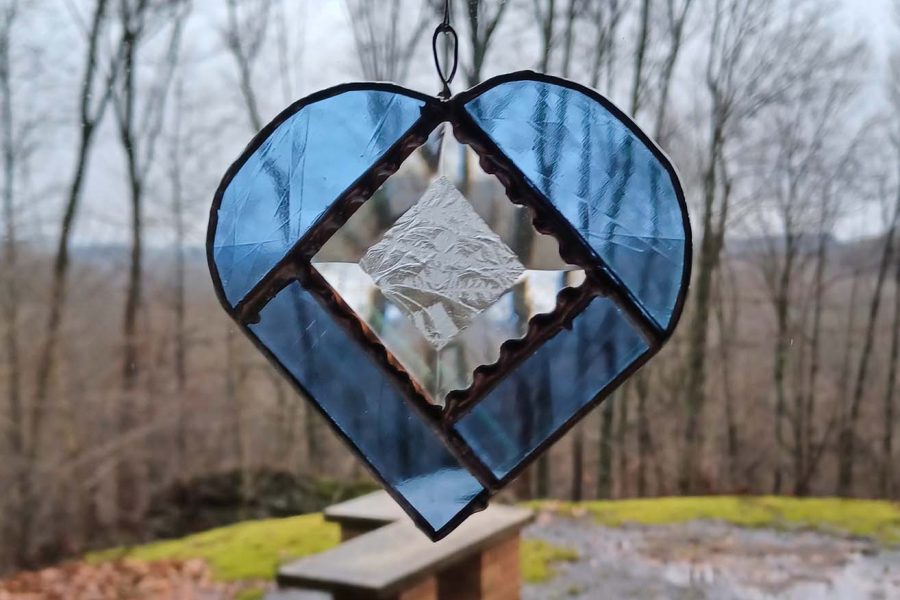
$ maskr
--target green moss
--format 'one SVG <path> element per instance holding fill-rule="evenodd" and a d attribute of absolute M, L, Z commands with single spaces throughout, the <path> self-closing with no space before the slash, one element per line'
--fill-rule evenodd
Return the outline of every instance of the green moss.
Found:
<path fill-rule="evenodd" d="M 548 543 L 542 540 L 534 539 L 526 539 L 522 541 L 521 558 L 521 564 L 522 576 L 525 582 L 534 584 L 548 581 L 556 575 L 552 565 L 561 562 L 573 562 L 579 559 L 578 553 L 573 549 Z"/>
<path fill-rule="evenodd" d="M 288 560 L 324 551 L 339 544 L 339 531 L 336 525 L 326 523 L 319 513 L 290 518 L 252 521 L 215 529 L 176 540 L 164 541 L 128 548 L 118 548 L 92 554 L 86 558 L 90 563 L 123 558 L 145 561 L 203 559 L 209 564 L 216 579 L 224 581 L 269 581 L 273 578 L 278 565 Z M 553 563 L 578 560 L 578 554 L 572 549 L 553 545 L 540 540 L 523 540 L 521 560 L 523 576 L 527 582 L 542 582 L 554 577 Z M 241 591 L 240 600 L 254 600 L 260 596 L 262 589 L 249 588 Z"/>
<path fill-rule="evenodd" d="M 866 537 L 885 543 L 900 543 L 900 505 L 886 501 L 850 500 L 831 498 L 816 498 L 711 496 L 707 497 L 681 497 L 569 503 L 530 502 L 533 508 L 556 511 L 567 515 L 591 514 L 600 525 L 617 526 L 629 523 L 652 525 L 670 524 L 698 520 L 721 521 L 744 527 L 768 527 L 782 529 L 810 529 L 833 533 Z"/>
<path fill-rule="evenodd" d="M 206 560 L 217 579 L 224 581 L 249 580 L 272 580 L 278 565 L 288 560 L 324 551 L 339 543 L 339 530 L 337 525 L 325 522 L 321 514 L 310 514 L 289 518 L 245 522 L 200 533 L 176 540 L 158 542 L 131 548 L 122 548 L 110 550 L 88 556 L 88 561 L 99 561 L 120 558 L 150 561 L 172 559 L 176 560 L 200 558 Z"/>
<path fill-rule="evenodd" d="M 776 514 L 778 521 L 792 525 L 815 528 L 821 530 L 870 538 L 888 544 L 900 543 L 900 505 L 885 501 L 863 500 L 846 500 L 830 498 L 792 499 L 773 497 L 762 497 L 757 501 Z"/>
<path fill-rule="evenodd" d="M 715 520 L 747 527 L 769 527 L 783 529 L 811 529 L 833 533 L 866 537 L 885 543 L 900 543 L 900 505 L 884 501 L 844 500 L 827 498 L 803 499 L 776 497 L 719 497 L 645 499 L 575 503 L 532 502 L 530 507 L 572 515 L 589 515 L 600 525 L 618 526 L 630 523 L 653 525 L 678 523 L 696 520 Z M 251 521 L 211 530 L 176 540 L 158 542 L 136 547 L 115 549 L 93 554 L 87 557 L 92 562 L 121 558 L 150 561 L 172 559 L 205 559 L 217 579 L 225 581 L 271 581 L 278 565 L 288 560 L 324 551 L 340 543 L 337 525 L 326 523 L 320 514 L 309 514 L 291 518 Z M 554 577 L 554 563 L 578 560 L 577 551 L 540 540 L 523 540 L 521 557 L 523 579 L 529 583 L 540 583 Z M 242 592 L 241 600 L 253 600 L 259 597 L 261 588 L 251 587 Z"/>

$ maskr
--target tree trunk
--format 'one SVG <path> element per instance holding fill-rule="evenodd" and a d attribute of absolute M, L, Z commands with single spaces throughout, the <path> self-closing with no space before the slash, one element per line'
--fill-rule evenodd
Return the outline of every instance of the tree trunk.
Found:
<path fill-rule="evenodd" d="M 597 483 L 597 497 L 601 499 L 611 498 L 612 488 L 612 441 L 615 403 L 617 394 L 613 393 L 602 402 L 600 426 Z"/>
<path fill-rule="evenodd" d="M 238 21 L 237 8 L 237 0 L 227 0 L 228 28 L 228 47 L 237 65 L 238 73 L 239 88 L 247 110 L 247 114 L 252 131 L 259 131 L 263 126 L 262 118 L 258 107 L 258 103 L 252 81 L 252 64 L 255 54 L 251 55 L 245 50 L 241 36 L 242 28 Z M 251 40 L 250 44 L 253 48 L 258 49 L 262 40 Z M 266 6 L 264 19 L 268 20 L 268 6 Z M 262 25 L 264 31 L 265 24 Z"/>
<path fill-rule="evenodd" d="M 175 3 L 165 61 L 160 77 L 144 96 L 148 100 L 138 116 L 139 83 L 137 77 L 139 49 L 147 34 L 149 7 L 145 0 L 130 3 L 124 0 L 120 7 L 122 39 L 121 47 L 122 65 L 121 85 L 113 97 L 120 144 L 125 155 L 131 215 L 131 248 L 123 320 L 122 384 L 123 396 L 120 403 L 118 431 L 121 436 L 128 436 L 135 431 L 148 407 L 139 393 L 140 363 L 139 319 L 143 308 L 144 212 L 144 183 L 152 162 L 155 144 L 162 126 L 166 100 L 178 58 L 183 21 L 187 14 Z M 153 445 L 152 440 L 146 439 L 137 444 L 145 458 L 135 462 L 132 448 L 124 450 L 119 463 L 117 484 L 120 516 L 127 527 L 137 526 L 145 497 L 143 486 L 147 478 L 141 475 L 141 470 L 152 472 L 149 449 Z"/>
<path fill-rule="evenodd" d="M 539 70 L 544 73 L 549 73 L 555 24 L 555 0 L 544 0 L 546 3 L 546 12 L 542 12 L 540 9 L 541 0 L 535 0 L 535 10 L 537 19 L 540 27 L 541 43 L 542 50 L 539 65 Z"/>
<path fill-rule="evenodd" d="M 13 102 L 11 54 L 19 7 L 16 2 L 4 7 L 0 33 L 0 117 L 3 174 L 2 207 L 4 226 L 2 282 L 4 294 L 2 301 L 5 352 L 6 392 L 6 412 L 8 421 L 5 425 L 9 456 L 8 462 L 15 485 L 10 491 L 11 515 L 10 535 L 16 562 L 21 566 L 26 566 L 30 553 L 30 533 L 33 520 L 31 502 L 32 473 L 35 467 L 26 455 L 24 408 L 22 403 L 20 347 L 19 342 L 19 315 L 20 303 L 18 275 L 15 197 L 17 162 L 16 142 L 14 136 L 15 120 Z"/>
<path fill-rule="evenodd" d="M 82 192 L 97 125 L 102 119 L 108 105 L 114 79 L 118 66 L 111 64 L 113 75 L 102 80 L 102 85 L 96 85 L 100 38 L 108 20 L 107 0 L 96 0 L 91 13 L 92 17 L 88 31 L 84 72 L 81 79 L 79 95 L 79 132 L 73 172 L 66 192 L 59 236 L 53 261 L 47 318 L 37 357 L 35 372 L 35 389 L 26 426 L 23 419 L 22 429 L 28 432 L 23 441 L 26 464 L 33 464 L 40 454 L 51 383 L 67 297 L 71 238 Z M 20 515 L 19 526 L 25 539 L 30 539 L 33 524 L 34 484 L 34 469 L 26 468 L 19 478 L 20 494 L 29 508 Z M 92 510 L 93 502 L 88 499 L 88 512 Z M 23 552 L 28 549 L 22 544 L 20 548 Z"/>
<path fill-rule="evenodd" d="M 637 497 L 644 497 L 648 495 L 647 476 L 647 465 L 652 445 L 652 441 L 646 406 L 647 398 L 649 394 L 649 382 L 646 373 L 639 373 L 635 376 L 634 387 L 637 397 L 637 426 L 638 448 L 637 457 L 638 461 L 637 468 Z"/>
<path fill-rule="evenodd" d="M 572 54 L 574 43 L 574 27 L 576 18 L 578 15 L 580 0 L 569 0 L 566 12 L 566 18 L 563 45 L 564 43 L 563 52 L 562 63 L 560 72 L 562 77 L 567 78 L 570 76 Z"/>
<path fill-rule="evenodd" d="M 722 388 L 725 417 L 725 429 L 726 451 L 725 469 L 729 488 L 735 491 L 737 480 L 737 472 L 739 452 L 738 430 L 736 421 L 734 395 L 732 379 L 731 364 L 733 359 L 732 350 L 737 327 L 739 305 L 733 273 L 730 269 L 725 269 L 725 273 L 721 273 L 718 278 L 719 298 L 716 304 L 716 313 L 718 325 L 719 337 L 718 359 L 721 366 Z M 731 293 L 726 304 L 726 293 L 724 278 L 726 272 L 732 277 L 728 283 Z M 730 314 L 726 315 L 726 309 L 730 309 Z"/>
<path fill-rule="evenodd" d="M 487 9 L 488 0 L 466 0 L 466 12 L 468 24 L 470 46 L 472 61 L 470 68 L 466 73 L 467 82 L 470 87 L 481 83 L 483 67 L 488 54 L 493 35 L 511 3 L 504 0 L 498 2 L 493 15 L 489 15 Z"/>
<path fill-rule="evenodd" d="M 790 296 L 795 250 L 793 235 L 789 230 L 785 237 L 784 264 L 780 271 L 773 298 L 775 312 L 776 330 L 774 342 L 773 382 L 775 397 L 775 424 L 776 458 L 773 476 L 772 493 L 778 496 L 782 491 L 784 474 L 782 457 L 787 445 L 784 433 L 784 423 L 787 413 L 786 385 L 785 380 L 789 339 L 789 314 Z"/>
<path fill-rule="evenodd" d="M 627 446 L 628 412 L 628 388 L 631 387 L 627 383 L 620 396 L 622 400 L 618 412 L 618 422 L 616 430 L 617 480 L 618 498 L 628 497 L 628 480 L 627 475 L 628 457 Z"/>
<path fill-rule="evenodd" d="M 638 42 L 635 57 L 633 79 L 632 84 L 630 105 L 631 117 L 635 118 L 640 108 L 643 83 L 645 57 L 648 44 L 649 25 L 650 17 L 650 6 L 651 0 L 642 0 L 639 27 Z"/>
<path fill-rule="evenodd" d="M 236 469 L 240 475 L 240 503 L 242 513 L 248 499 L 247 492 L 250 486 L 249 481 L 249 474 L 246 469 L 247 461 L 243 429 L 243 406 L 241 390 L 243 386 L 245 373 L 245 366 L 235 347 L 235 327 L 229 322 L 226 326 L 225 339 L 225 401 L 230 413 L 230 417 L 226 422 L 230 429 L 229 436 L 231 444 L 229 449 Z"/>
<path fill-rule="evenodd" d="M 892 322 L 890 356 L 888 364 L 888 380 L 884 398 L 883 414 L 882 455 L 882 466 L 879 485 L 882 498 L 894 498 L 894 488 L 893 471 L 894 467 L 893 456 L 893 438 L 895 423 L 895 400 L 894 396 L 897 388 L 898 372 L 898 363 L 900 363 L 900 251 L 895 247 L 894 251 L 895 273 L 894 298 L 894 308 Z"/>
<path fill-rule="evenodd" d="M 900 188 L 898 190 L 892 217 L 887 230 L 876 281 L 876 285 L 870 304 L 867 325 L 851 400 L 849 414 L 840 433 L 839 446 L 838 482 L 836 492 L 838 496 L 846 496 L 852 493 L 856 449 L 855 438 L 868 376 L 868 369 L 874 343 L 874 339 L 884 284 L 893 250 L 894 239 L 900 214 Z"/>
<path fill-rule="evenodd" d="M 174 338 L 174 365 L 177 400 L 177 419 L 175 435 L 175 448 L 177 477 L 182 480 L 186 478 L 187 436 L 187 429 L 186 425 L 189 413 L 187 405 L 187 348 L 186 313 L 186 262 L 183 184 L 181 164 L 184 158 L 181 147 L 183 100 L 183 89 L 180 80 L 177 91 L 178 102 L 176 107 L 173 137 L 172 159 L 170 166 L 170 181 L 172 189 L 172 212 L 174 235 L 174 248 L 175 254 L 173 304 L 175 333 Z"/>
<path fill-rule="evenodd" d="M 119 421 L 117 426 L 119 435 L 125 437 L 136 428 L 138 421 L 137 392 L 139 371 L 138 356 L 137 321 L 141 305 L 142 292 L 141 287 L 143 263 L 142 183 L 138 161 L 134 125 L 136 93 L 135 76 L 138 35 L 130 10 L 123 9 L 123 74 L 118 120 L 120 141 L 125 155 L 131 216 L 131 247 L 122 328 L 123 343 L 122 362 L 122 376 L 123 396 L 119 404 Z M 117 482 L 118 508 L 123 525 L 130 527 L 136 526 L 141 499 L 140 478 L 137 473 L 132 450 L 128 448 L 120 459 Z"/>
<path fill-rule="evenodd" d="M 24 431 L 22 420 L 23 410 L 21 398 L 19 339 L 18 329 L 19 307 L 16 216 L 15 201 L 15 186 L 17 154 L 14 136 L 15 125 L 13 103 L 11 60 L 12 36 L 18 8 L 14 2 L 4 10 L 0 33 L 0 114 L 3 174 L 2 209 L 4 228 L 2 273 L 4 286 L 3 308 L 6 355 L 7 389 L 7 406 L 11 422 L 9 430 L 11 436 L 10 445 L 18 458 L 23 447 L 21 436 Z"/>
<path fill-rule="evenodd" d="M 799 407 L 801 414 L 796 417 L 802 419 L 800 438 L 796 442 L 801 448 L 796 454 L 794 494 L 798 496 L 805 496 L 810 494 L 810 483 L 818 462 L 814 457 L 820 453 L 815 450 L 816 443 L 814 439 L 816 411 L 817 387 L 820 369 L 822 318 L 825 290 L 824 278 L 827 261 L 827 238 L 823 224 L 819 232 L 816 254 L 816 262 L 813 285 L 814 290 L 813 319 L 810 346 L 810 362 L 806 384 L 806 401 Z M 825 443 L 824 438 L 821 443 Z"/>
<path fill-rule="evenodd" d="M 684 28 L 693 0 L 685 0 L 680 13 L 674 15 L 674 7 L 671 1 L 668 6 L 672 14 L 669 14 L 670 42 L 667 55 L 662 68 L 659 85 L 659 103 L 656 116 L 655 137 L 658 143 L 663 143 L 668 112 L 668 104 L 672 80 L 683 43 Z"/>
<path fill-rule="evenodd" d="M 713 230 L 713 217 L 716 193 L 717 170 L 716 166 L 721 150 L 723 135 L 721 120 L 714 116 L 707 167 L 704 176 L 704 190 L 702 214 L 702 238 L 692 293 L 694 306 L 687 335 L 687 368 L 684 392 L 686 419 L 684 434 L 684 449 L 681 456 L 678 487 L 681 494 L 689 494 L 695 491 L 695 479 L 701 445 L 700 424 L 705 402 L 706 358 L 711 301 L 711 286 L 713 273 L 718 265 L 720 246 L 719 237 L 725 233 Z"/>
<path fill-rule="evenodd" d="M 572 431 L 572 438 L 573 442 L 572 447 L 571 482 L 571 490 L 570 497 L 571 501 L 576 502 L 583 500 L 584 466 L 584 433 L 580 424 L 574 427 Z"/>

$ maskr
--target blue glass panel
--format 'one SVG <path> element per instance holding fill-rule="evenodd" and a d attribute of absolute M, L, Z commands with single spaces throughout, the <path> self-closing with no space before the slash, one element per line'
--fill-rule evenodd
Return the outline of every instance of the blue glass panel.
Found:
<path fill-rule="evenodd" d="M 586 309 L 575 318 L 571 329 L 561 331 L 521 364 L 456 424 L 456 430 L 498 479 L 502 479 L 577 412 L 594 398 L 596 394 L 648 349 L 646 342 L 633 328 L 613 302 L 603 297 L 596 297 Z"/>
<path fill-rule="evenodd" d="M 347 435 L 385 481 L 406 498 L 434 530 L 440 529 L 484 489 L 455 459 L 427 425 L 405 405 L 400 393 L 362 349 L 299 284 L 293 283 L 276 296 L 261 312 L 261 321 L 249 328 L 307 390 L 341 430 Z"/>
<path fill-rule="evenodd" d="M 629 289 L 632 294 L 662 328 L 668 327 L 677 299 L 684 267 L 686 234 L 680 206 L 669 174 L 647 146 L 627 127 L 598 102 L 575 90 L 536 81 L 515 81 L 498 85 L 466 104 L 466 110 L 530 181 L 570 222 Z"/>
<path fill-rule="evenodd" d="M 346 92 L 306 106 L 282 123 L 249 158 L 234 177 L 225 192 L 218 213 L 218 222 L 214 243 L 214 256 L 226 297 L 233 306 L 272 268 L 333 202 L 344 191 L 404 135 L 419 118 L 424 102 L 390 92 L 362 90 Z"/>

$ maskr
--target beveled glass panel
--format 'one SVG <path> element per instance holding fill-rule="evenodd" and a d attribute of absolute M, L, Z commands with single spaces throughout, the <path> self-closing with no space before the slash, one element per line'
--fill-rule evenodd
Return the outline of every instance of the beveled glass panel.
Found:
<path fill-rule="evenodd" d="M 249 326 L 252 332 L 303 387 L 387 484 L 401 494 L 435 531 L 439 530 L 484 491 L 481 485 L 458 463 L 435 434 L 405 403 L 400 392 L 363 349 L 302 286 L 294 282 L 280 292 L 261 312 L 259 324 Z"/>
<path fill-rule="evenodd" d="M 580 410 L 628 366 L 648 350 L 648 346 L 615 304 L 605 297 L 595 297 L 584 311 L 575 318 L 570 329 L 563 329 L 533 353 L 456 423 L 455 429 L 499 481 L 503 479 Z"/>
<path fill-rule="evenodd" d="M 594 251 L 608 265 L 661 328 L 668 327 L 676 305 L 685 266 L 686 234 L 681 209 L 672 179 L 663 164 L 635 133 L 597 101 L 576 90 L 539 81 L 513 81 L 496 85 L 465 105 L 467 112 L 540 193 L 576 228 Z"/>
<path fill-rule="evenodd" d="M 225 190 L 218 212 L 218 221 L 214 243 L 214 258 L 226 297 L 233 306 L 274 266 L 336 199 L 410 129 L 420 117 L 424 101 L 386 91 L 359 90 L 346 92 L 305 106 L 278 126 L 241 167 Z"/>
<path fill-rule="evenodd" d="M 476 367 L 496 362 L 503 342 L 524 336 L 531 317 L 554 310 L 558 292 L 567 285 L 580 285 L 584 274 L 562 261 L 555 239 L 534 231 L 528 211 L 510 203 L 500 182 L 479 170 L 475 153 L 439 128 L 426 146 L 417 150 L 321 249 L 313 259 L 313 265 L 377 336 L 436 404 L 442 404 L 449 391 L 467 389 Z"/>

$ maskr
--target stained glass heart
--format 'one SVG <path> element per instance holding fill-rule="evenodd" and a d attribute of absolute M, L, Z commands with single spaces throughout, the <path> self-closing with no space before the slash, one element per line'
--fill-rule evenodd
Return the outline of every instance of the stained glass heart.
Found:
<path fill-rule="evenodd" d="M 682 190 L 670 161 L 636 125 L 596 92 L 562 79 L 524 72 L 498 77 L 445 101 L 389 84 L 349 84 L 321 92 L 293 104 L 260 132 L 225 176 L 213 203 L 208 238 L 209 265 L 222 305 L 259 348 L 324 416 L 432 540 L 446 535 L 658 351 L 670 336 L 680 315 L 690 274 L 690 230 Z M 456 145 L 448 151 L 447 124 L 452 125 Z"/>

